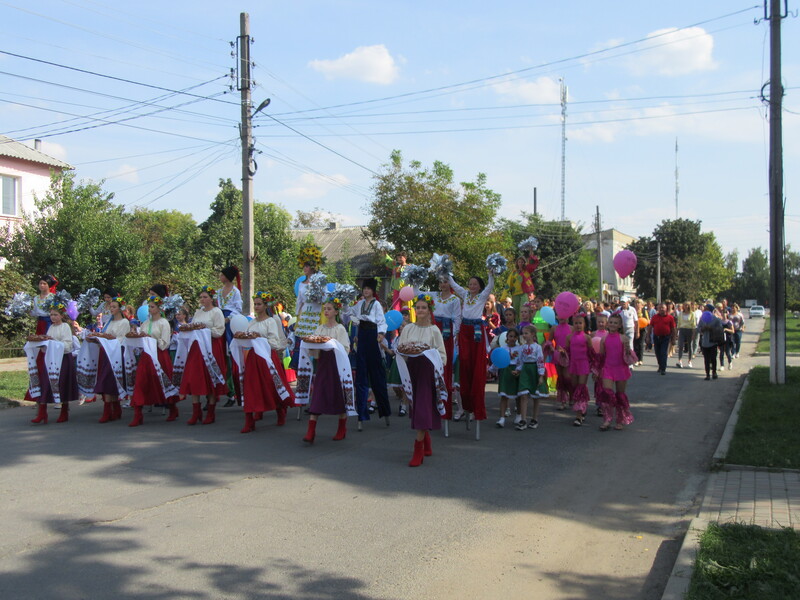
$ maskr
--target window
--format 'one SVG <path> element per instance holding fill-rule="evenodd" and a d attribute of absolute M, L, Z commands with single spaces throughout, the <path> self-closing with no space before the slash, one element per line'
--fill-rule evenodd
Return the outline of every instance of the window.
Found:
<path fill-rule="evenodd" d="M 12 216 L 17 216 L 17 179 L 9 176 L 0 176 L 1 183 L 2 203 L 2 214 Z"/>

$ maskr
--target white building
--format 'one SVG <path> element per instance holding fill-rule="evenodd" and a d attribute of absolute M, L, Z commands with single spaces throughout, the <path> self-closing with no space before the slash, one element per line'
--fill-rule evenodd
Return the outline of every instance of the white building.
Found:
<path fill-rule="evenodd" d="M 613 259 L 615 255 L 637 239 L 614 229 L 609 229 L 600 232 L 603 282 L 603 301 L 610 301 L 623 295 L 635 296 L 637 292 L 633 282 L 633 277 L 620 278 L 615 271 L 613 264 Z M 585 244 L 585 249 L 597 253 L 597 233 L 582 234 Z"/>

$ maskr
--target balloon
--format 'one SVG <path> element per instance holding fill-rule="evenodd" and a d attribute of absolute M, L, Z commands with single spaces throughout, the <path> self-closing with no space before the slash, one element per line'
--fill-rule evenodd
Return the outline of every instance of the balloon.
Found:
<path fill-rule="evenodd" d="M 623 250 L 614 255 L 613 263 L 615 270 L 621 278 L 626 278 L 634 271 L 637 265 L 637 257 L 631 250 Z"/>
<path fill-rule="evenodd" d="M 649 320 L 641 316 L 638 320 L 639 329 L 642 330 L 646 328 L 649 324 Z"/>
<path fill-rule="evenodd" d="M 706 324 L 713 322 L 714 318 L 714 316 L 712 312 L 706 311 L 701 315 L 700 320 L 701 323 Z"/>
<path fill-rule="evenodd" d="M 137 310 L 137 319 L 142 323 L 149 318 L 149 312 L 148 305 L 146 304 L 141 306 Z"/>
<path fill-rule="evenodd" d="M 387 325 L 387 331 L 393 331 L 397 329 L 402 325 L 403 319 L 402 315 L 399 311 L 395 310 L 390 310 L 385 314 L 385 318 Z"/>
<path fill-rule="evenodd" d="M 507 348 L 501 348 L 503 347 L 494 349 L 491 353 L 491 360 L 493 365 L 499 369 L 508 367 L 511 361 L 509 352 Z"/>
<path fill-rule="evenodd" d="M 67 303 L 66 313 L 69 318 L 73 320 L 77 319 L 78 315 L 78 311 L 77 302 L 72 300 Z"/>
<path fill-rule="evenodd" d="M 559 318 L 568 318 L 575 314 L 580 306 L 580 302 L 577 296 L 571 292 L 565 291 L 558 295 L 555 300 L 555 311 Z"/>
<path fill-rule="evenodd" d="M 329 293 L 333 293 L 335 290 L 335 283 L 328 283 L 326 287 L 326 288 Z"/>
<path fill-rule="evenodd" d="M 592 346 L 595 352 L 598 353 L 600 352 L 601 341 L 602 337 L 593 337 L 592 340 Z"/>
<path fill-rule="evenodd" d="M 240 314 L 237 314 L 230 317 L 229 323 L 231 332 L 234 333 L 244 332 L 247 331 L 249 322 L 245 316 Z"/>
<path fill-rule="evenodd" d="M 414 298 L 414 289 L 410 286 L 405 286 L 399 290 L 399 297 L 401 301 L 408 302 Z"/>
<path fill-rule="evenodd" d="M 557 324 L 556 316 L 555 312 L 552 307 L 544 306 L 537 312 L 545 322 L 552 326 Z"/>
<path fill-rule="evenodd" d="M 301 283 L 305 278 L 305 275 L 301 275 L 301 276 L 297 278 L 294 284 L 294 291 L 296 297 L 299 293 L 299 287 Z"/>

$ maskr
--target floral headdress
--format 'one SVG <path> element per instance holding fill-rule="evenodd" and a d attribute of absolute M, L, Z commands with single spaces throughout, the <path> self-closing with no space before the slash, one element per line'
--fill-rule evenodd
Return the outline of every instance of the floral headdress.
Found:
<path fill-rule="evenodd" d="M 213 299 L 214 299 L 217 293 L 216 289 L 209 285 L 204 285 L 203 287 L 202 285 L 200 292 L 197 294 L 206 293 Z"/>
<path fill-rule="evenodd" d="M 148 303 L 153 303 L 157 305 L 159 305 L 163 304 L 164 300 L 163 298 L 157 295 L 150 295 L 147 300 Z"/>
<path fill-rule="evenodd" d="M 422 301 L 426 302 L 431 310 L 433 310 L 435 306 L 435 302 L 433 297 L 428 293 L 420 293 L 415 299 L 415 301 Z"/>
<path fill-rule="evenodd" d="M 126 305 L 126 301 L 121 296 L 117 296 L 113 298 L 112 297 L 111 302 L 115 302 L 119 305 L 122 306 Z"/>
<path fill-rule="evenodd" d="M 50 304 L 49 310 L 56 310 L 59 312 L 63 313 L 65 312 L 67 307 L 64 303 L 59 300 L 57 300 Z"/>
<path fill-rule="evenodd" d="M 254 294 L 253 299 L 261 298 L 268 306 L 275 303 L 275 297 L 270 292 L 259 291 Z"/>
<path fill-rule="evenodd" d="M 320 247 L 313 243 L 308 243 L 300 249 L 297 260 L 299 267 L 303 267 L 307 263 L 311 263 L 315 269 L 319 269 L 324 263 L 324 259 L 322 255 L 322 251 Z"/>
<path fill-rule="evenodd" d="M 323 304 L 332 304 L 339 312 L 345 303 L 340 298 L 333 296 L 329 296 L 324 300 Z"/>

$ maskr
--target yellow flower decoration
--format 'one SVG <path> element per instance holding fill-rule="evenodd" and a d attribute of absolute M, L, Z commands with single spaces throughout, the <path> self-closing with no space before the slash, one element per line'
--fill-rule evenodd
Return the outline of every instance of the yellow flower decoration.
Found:
<path fill-rule="evenodd" d="M 429 294 L 425 293 L 422 293 L 417 296 L 416 301 L 425 301 L 429 306 L 431 310 L 434 308 L 435 304 L 433 297 Z"/>
<path fill-rule="evenodd" d="M 257 299 L 258 298 L 262 299 L 265 303 L 269 304 L 274 303 L 275 297 L 270 292 L 259 291 L 254 294 L 253 299 Z"/>
<path fill-rule="evenodd" d="M 115 302 L 121 306 L 125 305 L 126 303 L 124 299 L 120 296 L 118 296 L 111 299 L 112 302 Z"/>
<path fill-rule="evenodd" d="M 315 268 L 319 268 L 324 262 L 321 249 L 314 244 L 308 244 L 303 247 L 298 255 L 298 264 L 301 268 L 308 262 L 313 263 Z"/>
<path fill-rule="evenodd" d="M 211 286 L 207 285 L 205 285 L 201 287 L 201 289 L 200 293 L 204 292 L 208 294 L 213 298 L 214 298 L 217 292 L 216 289 Z"/>
<path fill-rule="evenodd" d="M 160 296 L 156 295 L 152 295 L 148 297 L 148 303 L 151 302 L 156 304 L 159 305 L 163 303 L 163 299 Z"/>

